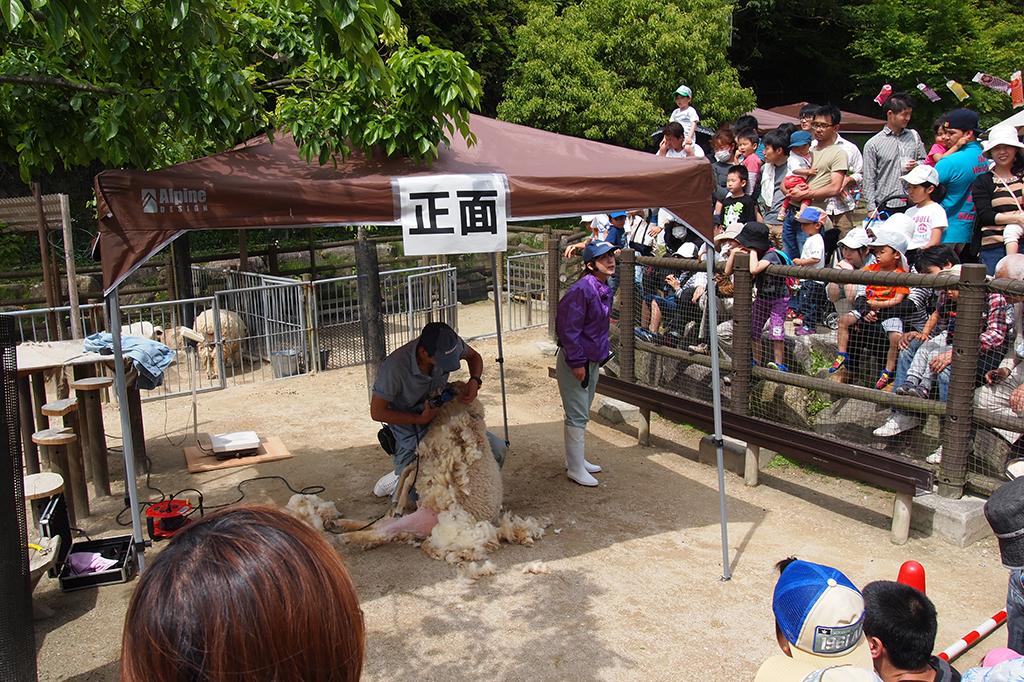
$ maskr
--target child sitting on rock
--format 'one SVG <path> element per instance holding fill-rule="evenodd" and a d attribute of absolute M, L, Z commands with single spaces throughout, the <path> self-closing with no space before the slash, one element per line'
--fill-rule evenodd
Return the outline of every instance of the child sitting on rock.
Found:
<path fill-rule="evenodd" d="M 865 294 L 854 301 L 853 309 L 840 318 L 837 338 L 838 354 L 828 372 L 832 374 L 844 368 L 849 359 L 848 348 L 851 328 L 862 323 L 880 324 L 888 339 L 888 348 L 884 367 L 874 386 L 881 391 L 891 382 L 895 371 L 900 339 L 903 332 L 903 317 L 913 312 L 913 305 L 907 298 L 910 292 L 908 287 L 883 284 L 873 284 L 865 287 Z M 875 236 L 868 245 L 876 261 L 862 269 L 866 272 L 895 273 L 908 273 L 908 267 L 904 255 L 907 245 L 907 236 L 901 232 L 882 228 L 875 231 Z"/>

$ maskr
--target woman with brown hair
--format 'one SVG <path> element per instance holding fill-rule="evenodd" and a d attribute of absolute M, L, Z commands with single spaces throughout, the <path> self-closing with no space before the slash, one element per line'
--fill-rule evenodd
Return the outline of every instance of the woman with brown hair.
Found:
<path fill-rule="evenodd" d="M 360 678 L 364 649 L 364 625 L 355 589 L 341 558 L 314 528 L 272 507 L 246 506 L 213 513 L 176 535 L 142 576 L 128 608 L 122 640 L 121 679 L 125 682 L 220 682 L 243 680 L 286 682 L 351 682 Z"/>

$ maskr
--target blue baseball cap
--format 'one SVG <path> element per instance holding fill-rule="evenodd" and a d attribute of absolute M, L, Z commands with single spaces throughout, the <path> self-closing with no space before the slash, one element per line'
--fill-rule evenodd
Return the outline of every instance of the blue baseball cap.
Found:
<path fill-rule="evenodd" d="M 803 223 L 816 223 L 822 221 L 825 212 L 820 209 L 812 206 L 807 206 L 802 209 L 796 217 L 796 221 Z"/>
<path fill-rule="evenodd" d="M 619 247 L 609 242 L 602 240 L 594 240 L 587 244 L 583 251 L 583 258 L 584 262 L 589 262 L 598 258 L 610 252 L 613 252 L 619 249 Z"/>
<path fill-rule="evenodd" d="M 790 149 L 805 145 L 809 145 L 812 141 L 812 137 L 809 132 L 802 130 L 797 130 L 791 134 L 789 146 Z"/>
<path fill-rule="evenodd" d="M 863 656 L 864 643 L 863 630 L 864 603 L 861 591 L 840 571 L 832 567 L 795 559 L 782 572 L 774 590 L 772 607 L 779 629 L 794 649 L 792 655 L 823 660 L 821 667 L 857 654 Z"/>
<path fill-rule="evenodd" d="M 616 211 L 609 213 L 609 219 L 623 218 L 627 216 L 627 212 L 620 210 L 621 211 Z"/>

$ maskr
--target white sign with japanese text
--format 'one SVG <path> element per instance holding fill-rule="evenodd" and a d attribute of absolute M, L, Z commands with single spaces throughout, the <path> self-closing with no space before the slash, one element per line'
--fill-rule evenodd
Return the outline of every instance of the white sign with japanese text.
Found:
<path fill-rule="evenodd" d="M 393 184 L 403 232 L 404 255 L 427 255 L 469 253 L 502 252 L 507 249 L 507 177 L 502 174 L 486 174 L 472 175 L 451 174 L 396 178 Z"/>

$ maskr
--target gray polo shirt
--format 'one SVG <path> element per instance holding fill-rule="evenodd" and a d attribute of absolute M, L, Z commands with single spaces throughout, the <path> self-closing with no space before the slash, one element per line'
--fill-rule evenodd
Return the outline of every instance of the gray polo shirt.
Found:
<path fill-rule="evenodd" d="M 416 360 L 417 337 L 389 354 L 380 367 L 373 388 L 373 393 L 388 401 L 390 408 L 408 412 L 421 412 L 426 399 L 441 392 L 448 382 L 449 373 L 441 371 L 436 365 L 429 376 L 421 372 Z M 465 359 L 468 353 L 468 346 L 460 338 L 461 350 L 458 357 Z"/>

